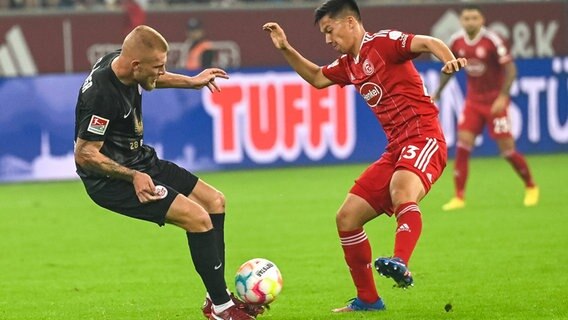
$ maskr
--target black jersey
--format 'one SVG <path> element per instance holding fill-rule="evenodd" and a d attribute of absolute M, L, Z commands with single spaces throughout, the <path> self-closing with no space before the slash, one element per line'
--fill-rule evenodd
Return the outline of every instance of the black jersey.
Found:
<path fill-rule="evenodd" d="M 121 52 L 117 51 L 103 57 L 96 63 L 80 89 L 76 107 L 75 140 L 79 138 L 90 141 L 104 141 L 101 153 L 120 164 L 126 167 L 140 171 L 144 171 L 157 163 L 157 157 L 154 149 L 149 146 L 143 144 L 143 130 L 141 96 L 142 89 L 138 84 L 128 86 L 121 83 L 111 68 L 111 63 Z M 96 179 L 105 177 L 99 174 L 85 169 L 76 164 L 79 176 L 85 180 L 85 178 Z"/>

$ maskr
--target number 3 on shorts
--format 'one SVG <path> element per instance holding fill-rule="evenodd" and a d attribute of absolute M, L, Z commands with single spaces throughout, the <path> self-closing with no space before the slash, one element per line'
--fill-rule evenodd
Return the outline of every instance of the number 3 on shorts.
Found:
<path fill-rule="evenodd" d="M 419 170 L 425 172 L 432 158 L 439 148 L 436 138 L 426 138 L 424 145 L 408 145 L 402 148 L 398 161 L 406 161 L 413 166 Z"/>
<path fill-rule="evenodd" d="M 417 156 L 417 152 L 420 148 L 417 147 L 413 145 L 408 145 L 403 148 L 400 155 L 399 160 L 402 158 L 409 159 L 413 159 Z"/>

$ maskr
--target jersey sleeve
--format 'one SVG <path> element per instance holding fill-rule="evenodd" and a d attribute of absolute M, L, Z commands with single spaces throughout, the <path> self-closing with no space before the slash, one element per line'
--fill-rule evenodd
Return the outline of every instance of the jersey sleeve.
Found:
<path fill-rule="evenodd" d="M 386 32 L 386 36 L 377 38 L 378 43 L 380 50 L 386 53 L 390 58 L 393 62 L 402 62 L 413 59 L 419 56 L 420 53 L 411 52 L 411 43 L 415 36 L 414 34 L 401 32 L 396 30 L 388 30 Z M 385 31 L 380 31 L 379 34 L 384 34 Z"/>
<path fill-rule="evenodd" d="M 77 120 L 79 123 L 77 136 L 82 139 L 89 141 L 102 141 L 104 140 L 109 127 L 119 114 L 118 113 L 118 108 L 112 107 L 114 106 L 104 94 L 87 94 L 82 96 L 81 106 L 78 111 L 79 112 Z M 93 89 L 97 89 L 95 88 L 89 88 L 88 90 Z"/>
<path fill-rule="evenodd" d="M 503 40 L 498 44 L 496 44 L 496 52 L 498 60 L 500 64 L 505 64 L 510 62 L 513 61 L 513 58 L 510 51 L 510 47 L 508 43 Z"/>
<path fill-rule="evenodd" d="M 345 65 L 346 63 L 344 57 L 341 57 L 330 64 L 326 66 L 322 67 L 322 71 L 323 75 L 333 82 L 341 86 L 342 87 L 351 84 L 349 77 L 347 74 Z"/>
<path fill-rule="evenodd" d="M 497 60 L 501 65 L 506 64 L 514 60 L 510 52 L 510 48 L 508 43 L 496 33 L 492 31 L 488 31 L 486 36 L 491 42 L 494 48 L 494 53 Z"/>

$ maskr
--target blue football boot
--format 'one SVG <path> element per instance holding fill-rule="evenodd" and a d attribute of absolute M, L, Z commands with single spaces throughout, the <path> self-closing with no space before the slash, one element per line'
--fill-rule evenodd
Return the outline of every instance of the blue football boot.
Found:
<path fill-rule="evenodd" d="M 380 297 L 376 302 L 370 304 L 363 301 L 358 298 L 354 298 L 349 301 L 348 305 L 340 308 L 335 309 L 331 310 L 336 313 L 343 312 L 361 312 L 378 311 L 382 311 L 387 308 Z"/>
<path fill-rule="evenodd" d="M 394 257 L 392 258 L 384 257 L 377 258 L 374 265 L 379 274 L 384 276 L 388 278 L 392 278 L 395 282 L 397 287 L 406 288 L 413 285 L 413 279 L 411 273 L 406 266 L 406 265 L 400 258 Z"/>

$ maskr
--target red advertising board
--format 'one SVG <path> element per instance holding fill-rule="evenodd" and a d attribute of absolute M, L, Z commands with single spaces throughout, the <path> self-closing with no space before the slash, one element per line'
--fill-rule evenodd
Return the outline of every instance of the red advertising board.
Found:
<path fill-rule="evenodd" d="M 0 75 L 22 75 L 40 73 L 76 72 L 88 70 L 97 57 L 119 46 L 127 30 L 128 20 L 123 12 L 103 12 L 91 13 L 1 16 L 0 21 Z M 320 64 L 331 62 L 337 55 L 325 42 L 323 36 L 313 22 L 313 8 L 267 8 L 254 10 L 239 9 L 170 11 L 148 12 L 146 22 L 160 31 L 171 44 L 170 68 L 182 67 L 186 22 L 191 16 L 201 21 L 207 37 L 229 51 L 225 66 L 263 67 L 285 65 L 284 60 L 272 46 L 270 40 L 261 27 L 267 21 L 277 21 L 283 26 L 291 43 L 309 58 Z M 505 3 L 483 4 L 488 26 L 502 33 L 511 43 L 513 55 L 521 58 L 568 55 L 568 2 L 529 2 L 525 3 Z M 459 28 L 458 5 L 362 6 L 362 14 L 366 30 L 375 32 L 384 29 L 397 29 L 418 34 L 427 34 L 446 39 Z"/>

